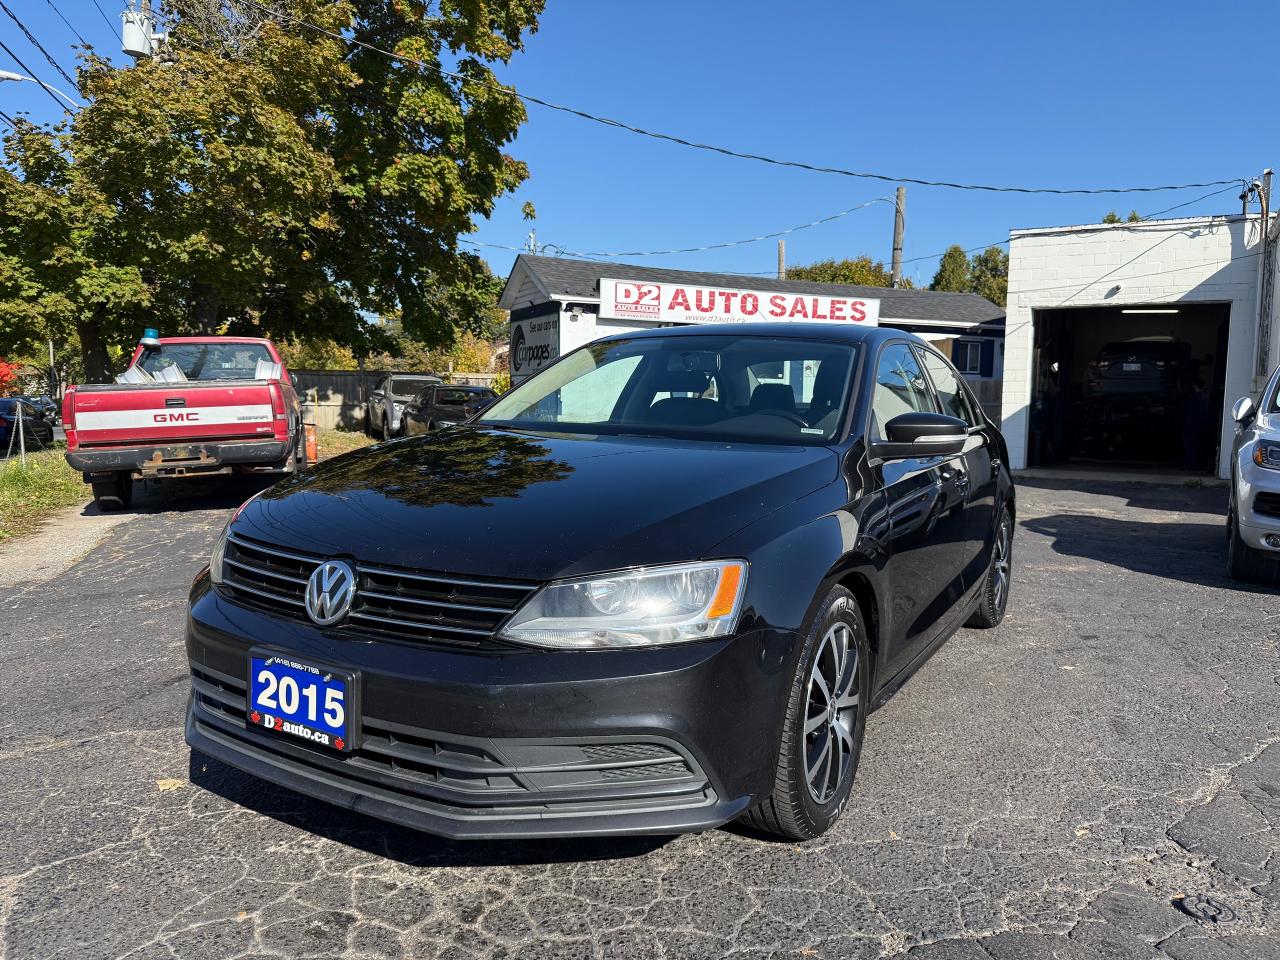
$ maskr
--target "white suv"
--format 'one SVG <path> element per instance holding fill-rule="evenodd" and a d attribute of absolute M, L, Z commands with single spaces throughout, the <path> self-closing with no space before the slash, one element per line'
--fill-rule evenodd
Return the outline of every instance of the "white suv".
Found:
<path fill-rule="evenodd" d="M 1233 405 L 1232 415 L 1237 425 L 1232 461 L 1232 479 L 1228 518 L 1228 573 L 1232 579 L 1254 581 L 1265 580 L 1280 581 L 1280 367 L 1264 389 L 1257 407 L 1250 398 L 1242 398 Z"/>

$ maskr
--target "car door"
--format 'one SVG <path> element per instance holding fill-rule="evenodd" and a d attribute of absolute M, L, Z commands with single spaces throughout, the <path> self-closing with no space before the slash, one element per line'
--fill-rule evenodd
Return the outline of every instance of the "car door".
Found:
<path fill-rule="evenodd" d="M 943 412 L 965 421 L 968 426 L 969 439 L 963 456 L 955 466 L 957 473 L 953 479 L 960 487 L 965 503 L 965 540 L 963 548 L 964 585 L 967 589 L 984 576 L 990 561 L 998 492 L 998 461 L 991 432 L 956 369 L 941 355 L 929 348 L 916 348 Z"/>
<path fill-rule="evenodd" d="M 425 417 L 425 411 L 430 393 L 430 388 L 421 391 L 405 404 L 402 414 L 402 431 L 405 436 L 417 436 L 426 432 Z"/>
<path fill-rule="evenodd" d="M 937 636 L 963 592 L 964 499 L 957 466 L 963 457 L 930 456 L 875 463 L 885 490 L 889 522 L 888 584 L 890 593 L 888 666 L 890 676 L 909 665 Z M 912 346 L 903 340 L 883 345 L 876 363 L 867 436 L 873 439 L 885 439 L 884 425 L 897 415 L 913 412 L 942 412 Z"/>

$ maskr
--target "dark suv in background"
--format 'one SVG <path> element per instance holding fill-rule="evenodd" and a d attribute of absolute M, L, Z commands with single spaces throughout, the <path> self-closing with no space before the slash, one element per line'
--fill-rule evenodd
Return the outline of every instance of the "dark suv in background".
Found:
<path fill-rule="evenodd" d="M 1185 404 L 1196 380 L 1198 368 L 1190 344 L 1166 335 L 1107 343 L 1086 368 L 1083 389 L 1084 397 L 1077 413 L 1078 448 L 1087 455 L 1112 455 L 1122 451 L 1127 457 L 1172 460 L 1182 459 Z"/>
<path fill-rule="evenodd" d="M 496 398 L 494 391 L 487 387 L 471 385 L 438 385 L 424 389 L 405 406 L 402 415 L 402 434 L 409 436 L 416 436 L 438 428 L 457 425 L 489 406 Z"/>

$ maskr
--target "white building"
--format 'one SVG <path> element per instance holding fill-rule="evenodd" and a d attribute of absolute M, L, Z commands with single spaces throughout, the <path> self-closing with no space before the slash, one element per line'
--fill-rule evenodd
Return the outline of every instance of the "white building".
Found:
<path fill-rule="evenodd" d="M 1271 237 L 1263 244 L 1261 217 L 1239 215 L 1018 230 L 1011 231 L 1002 417 L 1013 469 L 1077 460 L 1099 464 L 1177 464 L 1189 456 L 1226 478 L 1234 425 L 1228 410 L 1237 397 L 1256 394 L 1266 374 L 1280 362 L 1272 295 L 1277 267 L 1275 253 L 1280 223 L 1272 223 Z M 1127 413 L 1123 392 L 1137 390 L 1139 378 L 1164 377 L 1168 398 L 1145 401 L 1139 414 Z M 1205 395 L 1190 399 L 1200 380 Z M 1173 398 L 1173 383 L 1181 379 L 1180 395 Z"/>

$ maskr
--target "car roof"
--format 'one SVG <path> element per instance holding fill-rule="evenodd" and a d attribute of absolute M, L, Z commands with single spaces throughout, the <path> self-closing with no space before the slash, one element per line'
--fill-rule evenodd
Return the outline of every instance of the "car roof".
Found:
<path fill-rule="evenodd" d="M 892 338 L 919 339 L 909 332 L 892 328 L 846 323 L 807 323 L 782 321 L 778 322 L 760 322 L 680 325 L 615 334 L 601 339 L 608 340 L 678 336 L 696 336 L 725 335 L 770 338 L 802 339 L 838 343 L 875 345 Z"/>

